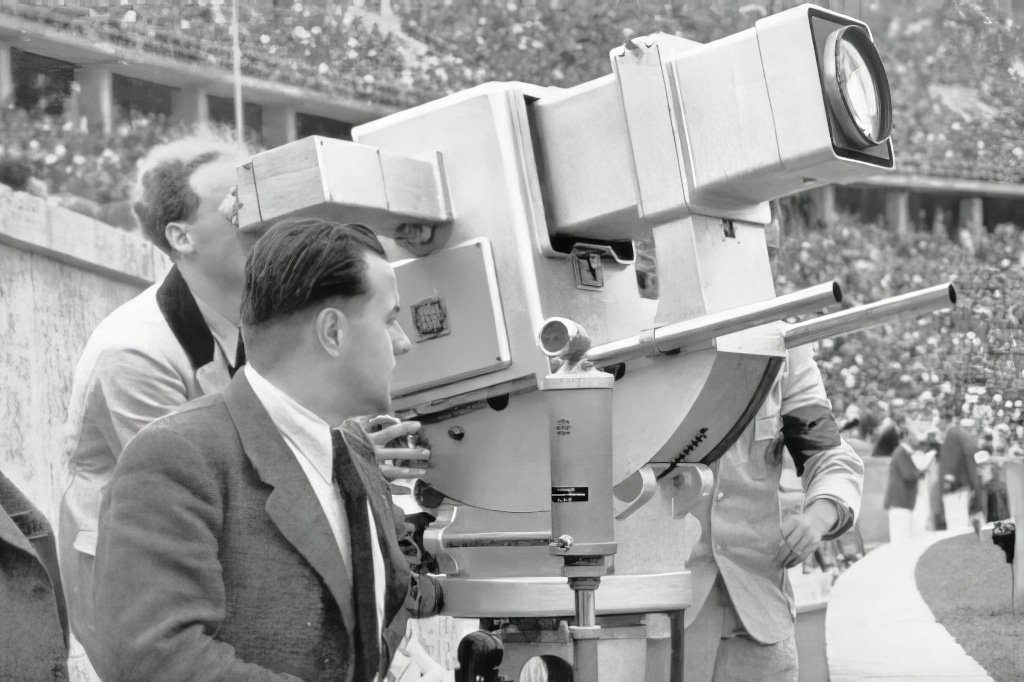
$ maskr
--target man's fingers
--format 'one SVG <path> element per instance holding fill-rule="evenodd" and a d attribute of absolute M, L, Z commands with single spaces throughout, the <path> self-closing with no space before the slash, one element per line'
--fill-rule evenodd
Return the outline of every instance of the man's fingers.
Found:
<path fill-rule="evenodd" d="M 377 416 L 366 419 L 364 423 L 364 428 L 366 431 L 377 430 L 385 428 L 402 423 L 401 420 L 396 417 L 389 415 L 379 415 Z"/>
<path fill-rule="evenodd" d="M 430 460 L 431 455 L 430 450 L 422 448 L 377 448 L 375 452 L 376 458 L 378 462 L 389 460 L 405 460 L 426 462 Z"/>
<path fill-rule="evenodd" d="M 379 468 L 383 476 L 388 480 L 399 479 L 417 478 L 422 476 L 426 473 L 426 469 L 400 467 L 389 465 L 381 465 Z"/>
<path fill-rule="evenodd" d="M 775 559 L 777 564 L 784 565 L 789 559 L 793 552 L 792 548 L 788 545 L 786 541 L 782 540 L 779 545 Z"/>
<path fill-rule="evenodd" d="M 792 551 L 794 555 L 798 556 L 801 560 L 813 551 L 814 546 L 806 542 L 802 542 L 792 547 Z"/>
<path fill-rule="evenodd" d="M 394 440 L 404 438 L 409 435 L 420 432 L 420 422 L 409 421 L 411 422 L 402 422 L 386 426 L 377 431 L 368 431 L 370 438 L 375 445 L 382 446 Z"/>
<path fill-rule="evenodd" d="M 794 554 L 788 561 L 783 564 L 785 568 L 789 569 L 802 563 L 806 557 L 802 557 Z"/>
<path fill-rule="evenodd" d="M 788 568 L 802 561 L 814 548 L 817 544 L 814 534 L 808 526 L 794 517 L 789 517 L 782 523 L 782 541 L 775 557 L 778 563 Z"/>
<path fill-rule="evenodd" d="M 784 536 L 784 540 L 790 547 L 795 549 L 799 546 L 805 546 L 812 543 L 812 534 L 806 526 L 798 526 L 789 533 Z"/>

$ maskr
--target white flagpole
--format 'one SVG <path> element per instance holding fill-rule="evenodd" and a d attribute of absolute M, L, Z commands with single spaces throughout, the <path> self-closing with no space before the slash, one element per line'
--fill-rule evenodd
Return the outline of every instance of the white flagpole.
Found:
<path fill-rule="evenodd" d="M 235 119 L 236 133 L 238 143 L 244 143 L 244 120 L 241 79 L 241 69 L 240 65 L 241 55 L 239 35 L 238 0 L 233 0 L 232 5 L 233 62 Z"/>

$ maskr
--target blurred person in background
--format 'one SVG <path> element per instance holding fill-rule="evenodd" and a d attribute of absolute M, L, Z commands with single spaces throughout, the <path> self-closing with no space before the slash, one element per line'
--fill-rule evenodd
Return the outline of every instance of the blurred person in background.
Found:
<path fill-rule="evenodd" d="M 899 429 L 894 420 L 889 417 L 885 417 L 878 425 L 874 433 L 874 443 L 871 454 L 872 457 L 890 457 L 900 442 Z"/>
<path fill-rule="evenodd" d="M 945 528 L 945 524 L 942 503 L 942 481 L 939 469 L 939 453 L 942 445 L 941 432 L 937 424 L 933 424 L 928 430 L 923 448 L 926 451 L 934 451 L 935 455 L 933 460 L 924 479 L 924 488 L 928 496 L 929 506 L 931 516 L 926 528 L 930 530 L 940 530 Z M 919 495 L 925 494 L 919 487 Z"/>
<path fill-rule="evenodd" d="M 992 437 L 993 455 L 1001 457 L 1007 456 L 1010 444 L 1011 430 L 1008 424 L 1001 422 L 995 425 L 992 430 Z"/>
<path fill-rule="evenodd" d="M 870 434 L 874 427 L 874 418 L 868 410 L 861 410 L 853 403 L 845 410 L 843 419 L 838 420 L 839 429 L 844 439 L 863 460 L 871 455 L 872 447 L 869 441 Z M 870 425 L 865 429 L 865 423 Z"/>
<path fill-rule="evenodd" d="M 943 510 L 947 530 L 965 531 L 970 528 L 969 514 L 979 485 L 974 454 L 977 450 L 978 438 L 967 430 L 971 420 L 964 419 L 954 424 L 954 415 L 946 411 L 941 417 L 939 422 L 940 430 L 945 429 L 941 448 L 939 452 L 940 472 L 943 489 Z"/>
<path fill-rule="evenodd" d="M 938 455 L 941 444 L 938 440 L 938 431 L 929 419 L 920 419 L 908 422 L 907 429 L 915 443 L 912 459 L 915 465 L 922 473 L 918 483 L 918 488 L 913 517 L 912 532 L 915 535 L 923 534 L 926 530 L 932 530 L 936 527 L 934 523 L 937 507 L 941 509 L 941 486 L 938 468 Z"/>
<path fill-rule="evenodd" d="M 917 503 L 919 483 L 926 474 L 927 466 L 920 467 L 914 456 L 917 442 L 910 430 L 906 429 L 902 432 L 893 424 L 890 429 L 897 443 L 891 454 L 888 482 L 883 503 L 883 507 L 887 510 L 890 542 L 898 542 L 915 535 L 914 520 L 914 510 Z"/>
<path fill-rule="evenodd" d="M 25 191 L 28 181 L 32 174 L 31 166 L 25 161 L 18 159 L 6 159 L 0 159 L 0 183 L 7 186 L 16 191 Z"/>
<path fill-rule="evenodd" d="M 0 159 L 0 183 L 7 186 L 16 191 L 23 191 L 41 197 L 45 197 L 48 191 L 45 183 L 34 176 L 32 166 L 26 160 L 15 158 Z"/>
<path fill-rule="evenodd" d="M 978 508 L 979 518 L 987 522 L 993 522 L 1010 518 L 1006 481 L 1003 466 L 1010 458 L 1008 454 L 1010 427 L 1004 423 L 998 423 L 991 429 L 991 433 L 986 432 L 975 458 L 978 468 L 981 498 Z"/>
<path fill-rule="evenodd" d="M 1019 438 L 1019 434 L 1016 439 L 1011 429 L 1011 436 L 1008 443 L 1007 452 L 1007 458 L 1012 460 L 1013 458 L 1024 457 L 1024 447 L 1022 447 Z"/>

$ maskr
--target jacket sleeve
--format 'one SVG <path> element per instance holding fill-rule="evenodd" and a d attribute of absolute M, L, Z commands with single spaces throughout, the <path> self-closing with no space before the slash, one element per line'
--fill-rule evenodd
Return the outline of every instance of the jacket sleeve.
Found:
<path fill-rule="evenodd" d="M 975 490 L 980 490 L 981 483 L 974 454 L 978 449 L 976 445 L 972 446 L 968 443 L 964 443 L 963 448 L 963 456 L 968 479 L 965 484 Z M 965 435 L 965 439 L 970 437 Z"/>
<path fill-rule="evenodd" d="M 862 460 L 840 436 L 820 374 L 809 346 L 802 346 L 789 351 L 788 370 L 783 386 L 782 407 L 783 429 L 786 445 L 800 470 L 805 494 L 805 505 L 817 499 L 828 499 L 836 505 L 840 512 L 840 522 L 826 535 L 825 540 L 836 537 L 852 527 L 859 512 L 863 487 L 864 467 Z"/>
<path fill-rule="evenodd" d="M 94 391 L 98 392 L 98 400 L 90 401 L 94 409 L 103 410 L 105 414 L 96 415 L 96 423 L 115 456 L 119 455 L 127 444 L 142 428 L 187 402 L 188 396 L 183 379 L 170 364 L 135 348 L 113 348 L 105 351 L 98 357 L 94 371 Z"/>
<path fill-rule="evenodd" d="M 213 638 L 225 616 L 226 597 L 218 554 L 222 519 L 222 478 L 214 461 L 191 442 L 157 423 L 141 431 L 123 452 L 101 507 L 97 558 L 94 583 L 98 640 L 94 664 L 105 682 L 137 681 L 249 681 L 296 680 L 292 676 L 278 674 L 236 658 L 234 648 Z"/>
<path fill-rule="evenodd" d="M 893 463 L 900 477 L 905 481 L 911 483 L 915 482 L 924 475 L 925 472 L 918 470 L 911 457 L 911 453 L 901 444 L 893 453 Z"/>

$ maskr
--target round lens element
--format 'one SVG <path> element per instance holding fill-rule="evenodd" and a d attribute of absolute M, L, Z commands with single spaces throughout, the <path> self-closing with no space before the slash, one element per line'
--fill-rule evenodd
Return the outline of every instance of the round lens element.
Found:
<path fill-rule="evenodd" d="M 859 51 L 845 41 L 840 41 L 837 58 L 840 81 L 843 85 L 851 116 L 858 128 L 871 138 L 877 140 L 881 134 L 882 117 L 879 108 L 879 99 L 869 67 Z"/>
<path fill-rule="evenodd" d="M 847 26 L 833 32 L 826 40 L 823 66 L 826 96 L 835 121 L 849 141 L 862 149 L 885 142 L 891 133 L 891 102 L 888 81 L 880 58 L 866 30 L 858 26 Z"/>

